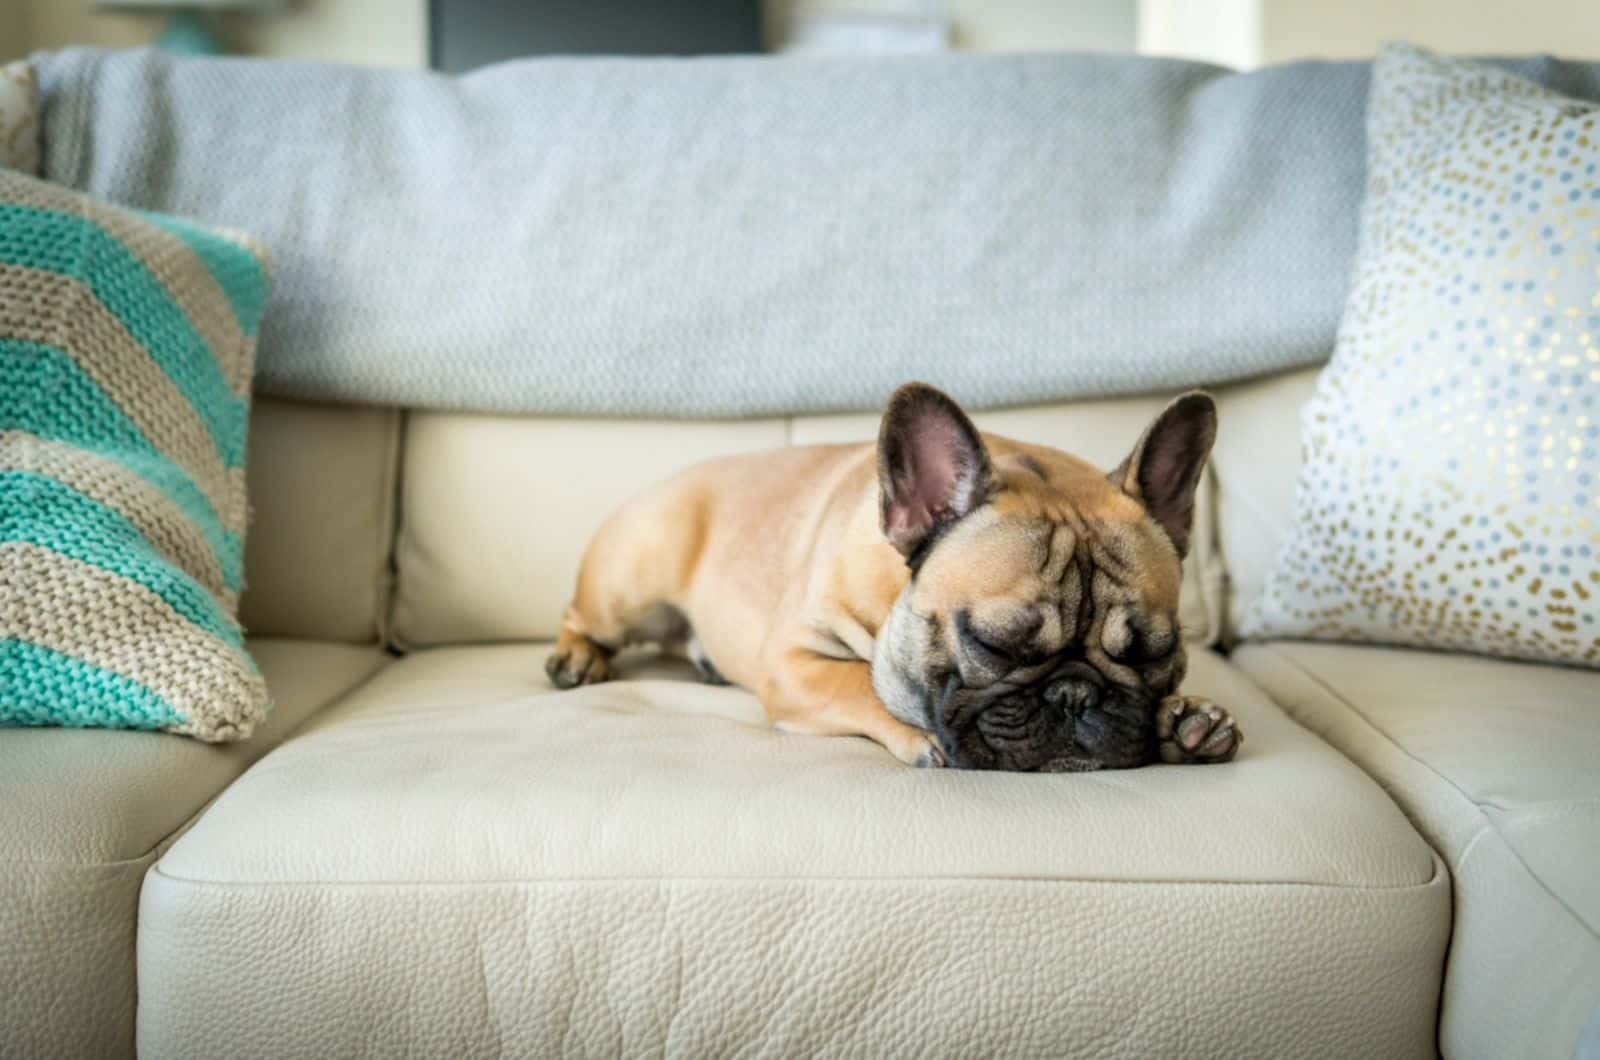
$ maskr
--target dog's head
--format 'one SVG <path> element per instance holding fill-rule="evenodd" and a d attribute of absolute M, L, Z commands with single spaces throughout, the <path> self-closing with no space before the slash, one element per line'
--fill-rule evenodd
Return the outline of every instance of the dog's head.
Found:
<path fill-rule="evenodd" d="M 875 690 L 897 718 L 932 732 L 950 765 L 966 768 L 1057 771 L 1133 767 L 1154 759 L 1153 712 L 1158 700 L 1176 690 L 1187 665 L 1177 617 L 1181 563 L 1189 543 L 1196 486 L 1216 433 L 1216 405 L 1205 393 L 1191 392 L 1171 403 L 1145 431 L 1126 460 L 1109 474 L 1062 452 L 980 435 L 965 414 L 943 392 L 912 383 L 894 393 L 882 421 L 878 449 L 882 531 L 911 567 L 912 576 L 878 634 L 872 670 Z"/>

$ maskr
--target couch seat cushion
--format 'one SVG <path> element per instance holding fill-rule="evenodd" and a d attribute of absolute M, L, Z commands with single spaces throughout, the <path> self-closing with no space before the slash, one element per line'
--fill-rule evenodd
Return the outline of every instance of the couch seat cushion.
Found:
<path fill-rule="evenodd" d="M 254 640 L 248 646 L 277 705 L 250 740 L 216 747 L 168 734 L 82 729 L 0 729 L 0 1022 L 0 1056 L 119 1056 L 132 1054 L 134 1001 L 134 930 L 140 881 L 164 844 L 234 778 L 327 703 L 371 674 L 387 660 L 379 649 L 286 640 Z"/>
<path fill-rule="evenodd" d="M 140 927 L 140 1047 L 151 1055 L 319 1056 L 415 1050 L 448 1055 L 906 1051 L 1078 1055 L 1431 1055 L 1449 890 L 1435 857 L 1379 788 L 1345 759 L 1286 718 L 1247 679 L 1207 652 L 1194 656 L 1190 682 L 1231 705 L 1249 736 L 1235 764 L 1066 777 L 910 770 L 865 740 L 804 738 L 771 731 L 748 693 L 688 682 L 686 669 L 653 666 L 612 684 L 557 694 L 543 680 L 541 647 L 431 649 L 402 660 L 254 767 L 161 859 L 144 888 Z M 250 983 L 218 1007 L 214 984 Z"/>
<path fill-rule="evenodd" d="M 1600 672 L 1393 648 L 1276 642 L 1243 646 L 1236 662 L 1302 723 L 1338 747 L 1382 782 L 1449 863 L 1457 895 L 1454 932 L 1443 1004 L 1441 1044 L 1449 1057 L 1570 1056 L 1586 1018 L 1600 1000 L 1600 767 Z"/>

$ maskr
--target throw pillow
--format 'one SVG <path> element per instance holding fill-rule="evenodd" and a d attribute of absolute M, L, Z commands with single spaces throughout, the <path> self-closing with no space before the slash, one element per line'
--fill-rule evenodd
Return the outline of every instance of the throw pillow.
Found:
<path fill-rule="evenodd" d="M 1368 181 L 1355 274 L 1333 356 L 1302 416 L 1304 458 L 1290 530 L 1266 589 L 1245 625 L 1244 634 L 1384 642 L 1590 666 L 1600 665 L 1600 106 L 1571 100 L 1498 70 L 1397 45 L 1386 48 L 1375 63 L 1368 116 Z"/>
<path fill-rule="evenodd" d="M 247 737 L 269 708 L 262 679 L 246 652 L 236 615 L 245 524 L 244 451 L 256 330 L 268 283 L 261 250 L 244 237 L 111 206 L 15 172 L 0 171 L 0 723 L 160 729 L 218 742 Z"/>
<path fill-rule="evenodd" d="M 40 132 L 37 113 L 37 92 L 32 66 L 26 60 L 0 65 L 0 168 L 9 168 L 33 175 L 40 171 Z"/>

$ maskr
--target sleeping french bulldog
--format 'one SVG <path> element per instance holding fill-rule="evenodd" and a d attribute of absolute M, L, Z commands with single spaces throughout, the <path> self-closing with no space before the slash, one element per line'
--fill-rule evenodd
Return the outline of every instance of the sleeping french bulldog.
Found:
<path fill-rule="evenodd" d="M 1232 759 L 1243 737 L 1230 715 L 1205 699 L 1175 694 L 1187 666 L 1177 618 L 1181 562 L 1189 542 L 1196 486 L 1216 433 L 1215 402 L 1199 391 L 1179 397 L 1158 416 L 1123 463 L 1108 474 L 1064 452 L 979 433 L 958 405 L 937 389 L 913 382 L 891 397 L 876 444 L 799 447 L 702 463 L 631 501 L 609 518 L 589 546 L 546 673 L 561 688 L 605 681 L 614 652 L 634 641 L 683 647 L 703 678 L 755 691 L 776 727 L 801 734 L 869 736 L 907 765 L 1050 772 L 1129 768 L 1153 762 L 1210 763 Z"/>

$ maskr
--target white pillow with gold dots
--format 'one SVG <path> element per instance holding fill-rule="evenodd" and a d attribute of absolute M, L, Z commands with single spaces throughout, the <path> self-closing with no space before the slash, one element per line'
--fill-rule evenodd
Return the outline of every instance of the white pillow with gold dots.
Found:
<path fill-rule="evenodd" d="M 1368 116 L 1368 184 L 1355 274 L 1334 354 L 1302 416 L 1304 458 L 1290 530 L 1265 591 L 1245 623 L 1244 635 L 1382 642 L 1600 667 L 1600 107 L 1566 98 L 1493 68 L 1391 44 L 1375 62 Z"/>
<path fill-rule="evenodd" d="M 8 168 L 37 176 L 40 170 L 40 130 L 37 111 L 37 91 L 31 64 L 25 60 L 0 65 L 0 168 Z"/>

